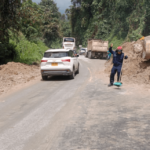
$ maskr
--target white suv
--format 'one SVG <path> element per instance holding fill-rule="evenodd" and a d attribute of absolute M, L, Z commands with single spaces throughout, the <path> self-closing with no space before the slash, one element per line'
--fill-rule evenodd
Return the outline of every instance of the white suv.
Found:
<path fill-rule="evenodd" d="M 79 74 L 79 68 L 78 55 L 74 53 L 74 51 L 73 50 L 57 49 L 50 49 L 50 50 L 45 51 L 43 59 L 41 61 L 41 75 L 43 80 L 46 80 L 48 76 L 55 76 L 59 75 L 70 76 L 71 79 L 74 79 L 75 75 L 75 73 Z"/>

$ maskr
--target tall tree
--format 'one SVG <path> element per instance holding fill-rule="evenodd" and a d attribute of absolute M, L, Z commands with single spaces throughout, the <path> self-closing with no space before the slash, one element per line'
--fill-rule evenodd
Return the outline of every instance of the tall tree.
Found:
<path fill-rule="evenodd" d="M 18 10 L 20 8 L 21 4 L 21 0 L 0 0 L 0 42 L 5 43 L 5 42 L 9 42 L 9 30 L 13 30 L 11 31 L 16 32 L 18 30 L 19 30 L 20 25 L 19 24 L 19 16 L 20 14 Z"/>
<path fill-rule="evenodd" d="M 42 0 L 40 4 L 41 7 L 43 11 L 43 19 L 42 30 L 44 41 L 46 44 L 46 45 L 50 47 L 51 43 L 59 38 L 63 37 L 62 36 L 62 34 L 60 28 L 60 19 L 61 15 L 58 10 L 56 3 L 52 0 Z"/>
<path fill-rule="evenodd" d="M 142 35 L 142 34 L 146 35 L 150 34 L 146 31 L 150 31 L 149 22 L 150 17 L 149 12 L 150 1 L 146 0 L 123 0 L 125 1 L 117 0 L 72 0 L 72 6 L 70 10 L 71 14 L 71 23 L 73 35 L 77 38 L 79 42 L 84 41 L 83 45 L 88 38 L 94 38 L 107 39 L 111 40 L 114 36 L 119 39 L 124 38 L 122 39 L 129 40 L 135 40 L 139 39 Z"/>

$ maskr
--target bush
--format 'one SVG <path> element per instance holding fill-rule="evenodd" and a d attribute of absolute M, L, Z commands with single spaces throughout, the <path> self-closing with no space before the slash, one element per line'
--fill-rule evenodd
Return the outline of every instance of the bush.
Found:
<path fill-rule="evenodd" d="M 35 43 L 29 41 L 23 36 L 21 36 L 19 41 L 16 46 L 15 51 L 17 55 L 16 56 L 14 59 L 15 62 L 19 62 L 27 64 L 31 64 L 35 62 L 37 63 L 40 62 L 41 58 L 42 58 L 43 54 L 48 48 L 42 41 L 37 41 L 39 42 Z M 13 44 L 16 42 L 14 40 L 10 40 L 10 43 Z"/>
<path fill-rule="evenodd" d="M 16 45 L 13 43 L 5 43 L 7 44 L 0 43 L 0 64 L 3 64 L 8 63 L 6 62 L 13 60 L 16 56 L 17 58 Z"/>

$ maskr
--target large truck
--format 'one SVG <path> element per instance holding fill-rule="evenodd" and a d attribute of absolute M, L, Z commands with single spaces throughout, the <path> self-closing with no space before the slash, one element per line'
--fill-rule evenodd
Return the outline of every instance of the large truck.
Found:
<path fill-rule="evenodd" d="M 86 56 L 87 57 L 90 59 L 95 58 L 103 59 L 107 58 L 108 45 L 108 41 L 103 41 L 99 39 L 90 39 L 92 40 L 88 40 L 88 44 Z"/>
<path fill-rule="evenodd" d="M 63 37 L 63 44 L 62 42 L 63 49 L 67 49 L 76 50 L 76 43 L 75 38 L 71 37 Z"/>

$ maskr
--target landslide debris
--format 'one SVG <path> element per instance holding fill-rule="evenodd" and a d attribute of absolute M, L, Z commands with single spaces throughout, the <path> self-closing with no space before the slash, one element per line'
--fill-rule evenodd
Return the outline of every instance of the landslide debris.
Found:
<path fill-rule="evenodd" d="M 12 62 L 10 62 L 4 65 L 0 65 L 0 95 L 9 91 L 13 89 L 14 87 L 15 89 L 15 86 L 19 85 L 24 86 L 24 83 L 26 83 L 40 76 L 40 71 L 38 66 L 34 65 L 29 65 L 31 66 L 24 64 Z"/>
<path fill-rule="evenodd" d="M 129 42 L 125 43 L 122 45 L 123 49 L 123 53 L 124 52 L 126 56 L 127 54 L 129 58 L 126 60 L 124 60 L 124 62 L 122 70 L 123 75 L 122 76 L 123 81 L 127 81 L 131 83 L 140 84 L 150 84 L 150 60 L 146 60 L 142 58 L 143 45 L 143 41 L 141 40 L 139 40 L 135 42 Z M 107 62 L 106 63 L 106 67 L 105 71 L 106 73 L 110 74 L 112 66 L 113 66 L 112 62 L 112 58 Z"/>

